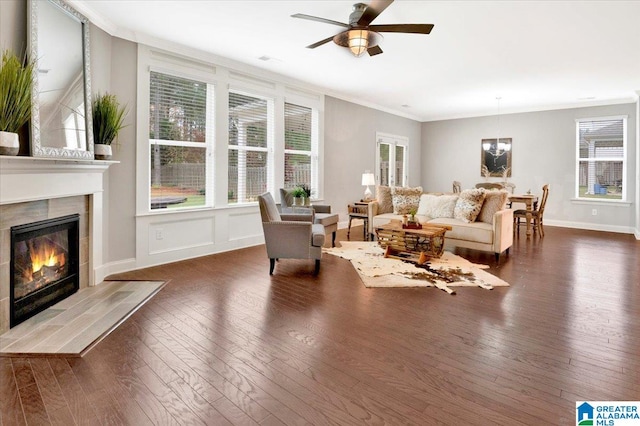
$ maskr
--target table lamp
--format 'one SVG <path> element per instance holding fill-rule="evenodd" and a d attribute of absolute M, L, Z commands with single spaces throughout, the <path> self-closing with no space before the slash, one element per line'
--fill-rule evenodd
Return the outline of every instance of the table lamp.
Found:
<path fill-rule="evenodd" d="M 364 195 L 364 201 L 368 201 L 372 199 L 373 195 L 371 190 L 369 186 L 371 185 L 375 185 L 375 175 L 368 170 L 362 174 L 362 185 L 367 187 L 366 188 Z"/>

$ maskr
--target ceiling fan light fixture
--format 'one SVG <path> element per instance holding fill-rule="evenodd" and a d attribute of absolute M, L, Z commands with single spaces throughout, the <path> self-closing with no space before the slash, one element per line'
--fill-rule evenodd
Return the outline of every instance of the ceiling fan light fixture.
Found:
<path fill-rule="evenodd" d="M 352 29 L 348 31 L 348 46 L 352 53 L 357 57 L 362 56 L 367 50 L 369 46 L 369 31 L 365 29 Z"/>

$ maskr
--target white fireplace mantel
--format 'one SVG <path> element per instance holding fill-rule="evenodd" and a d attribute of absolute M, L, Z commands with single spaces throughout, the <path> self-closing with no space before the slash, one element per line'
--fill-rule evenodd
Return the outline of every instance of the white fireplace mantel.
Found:
<path fill-rule="evenodd" d="M 45 158 L 0 156 L 0 205 L 82 195 L 90 195 L 89 212 L 90 218 L 89 269 L 89 285 L 94 285 L 101 282 L 104 277 L 97 272 L 102 270 L 103 258 L 103 196 L 104 184 L 103 175 L 113 163 L 117 165 L 118 161 L 100 161 Z"/>

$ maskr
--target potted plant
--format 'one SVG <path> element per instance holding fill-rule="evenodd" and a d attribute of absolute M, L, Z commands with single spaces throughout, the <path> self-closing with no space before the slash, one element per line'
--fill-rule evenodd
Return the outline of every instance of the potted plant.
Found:
<path fill-rule="evenodd" d="M 300 206 L 303 205 L 304 201 L 303 200 L 306 194 L 305 190 L 301 187 L 300 186 L 293 188 L 293 189 L 291 193 L 294 198 L 294 205 Z"/>
<path fill-rule="evenodd" d="M 310 205 L 311 195 L 312 191 L 309 185 L 305 184 L 302 184 L 298 186 L 303 190 L 304 194 L 303 196 L 304 200 L 304 204 L 305 206 L 309 206 Z"/>
<path fill-rule="evenodd" d="M 32 100 L 31 95 L 34 66 L 33 62 L 22 63 L 13 52 L 6 50 L 2 52 L 2 60 L 0 70 L 0 155 L 17 155 L 19 151 L 19 138 L 17 133 L 20 129 L 31 117 Z"/>
<path fill-rule="evenodd" d="M 124 120 L 126 113 L 126 106 L 121 106 L 114 95 L 106 93 L 103 95 L 99 94 L 95 96 L 92 102 L 92 112 L 95 158 L 103 160 L 111 158 L 112 152 L 111 145 L 118 135 L 119 131 L 125 127 Z"/>

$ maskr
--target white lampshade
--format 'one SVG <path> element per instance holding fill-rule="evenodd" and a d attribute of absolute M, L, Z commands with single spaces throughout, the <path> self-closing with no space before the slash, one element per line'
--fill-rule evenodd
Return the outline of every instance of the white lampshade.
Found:
<path fill-rule="evenodd" d="M 362 185 L 365 186 L 371 185 L 375 185 L 375 178 L 374 174 L 369 172 L 366 172 L 362 174 Z"/>

